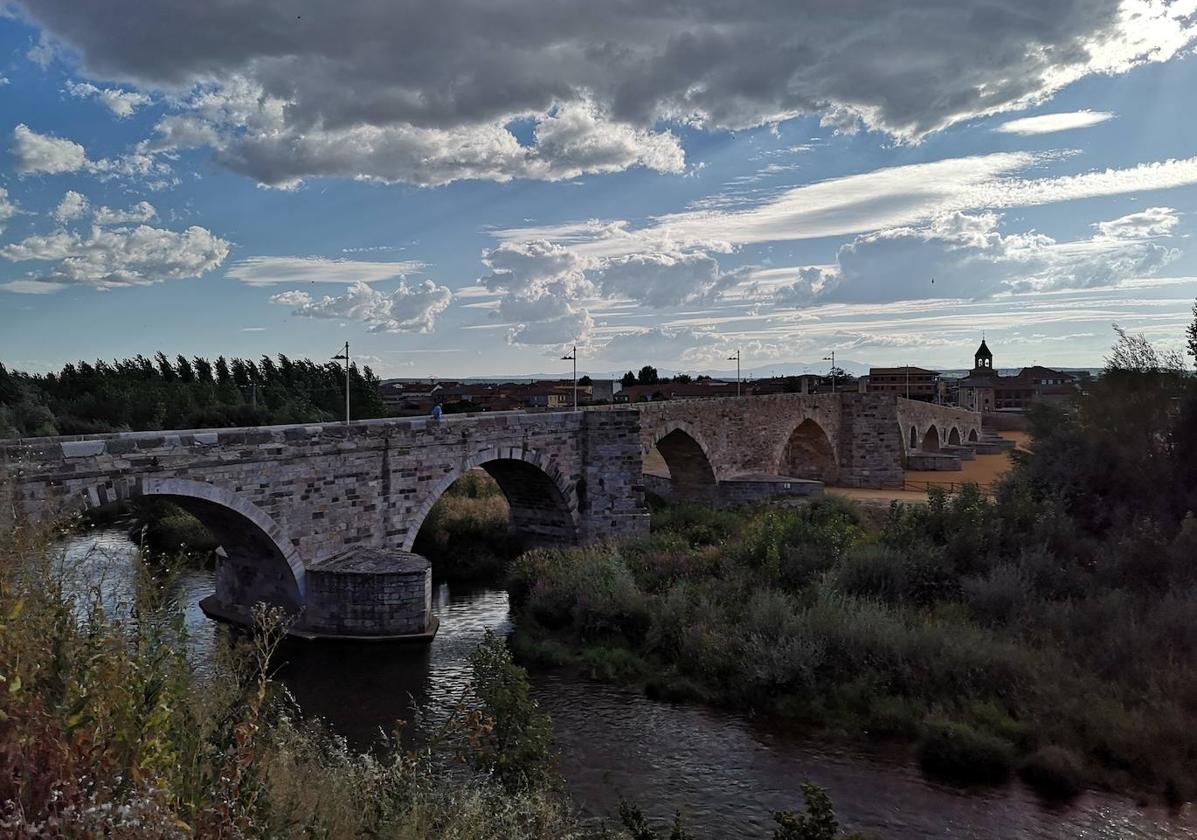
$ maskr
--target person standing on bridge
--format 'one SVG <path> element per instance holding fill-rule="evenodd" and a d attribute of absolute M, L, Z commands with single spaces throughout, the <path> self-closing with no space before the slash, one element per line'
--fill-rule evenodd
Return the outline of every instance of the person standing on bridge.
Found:
<path fill-rule="evenodd" d="M 442 414 L 442 409 L 441 405 L 438 401 L 434 406 L 432 410 L 432 417 L 435 421 L 439 422 L 441 418 Z"/>

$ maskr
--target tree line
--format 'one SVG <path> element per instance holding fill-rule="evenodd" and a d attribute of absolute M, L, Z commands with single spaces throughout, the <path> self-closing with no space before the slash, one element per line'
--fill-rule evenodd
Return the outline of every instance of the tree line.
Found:
<path fill-rule="evenodd" d="M 69 363 L 58 372 L 35 374 L 9 370 L 0 363 L 0 437 L 24 437 L 167 429 L 248 426 L 331 421 L 344 418 L 346 377 L 344 368 L 334 361 L 318 364 L 308 359 L 292 359 L 283 354 L 252 359 L 175 356 L 173 361 L 161 351 L 149 358 L 140 354 L 132 358 Z M 351 415 L 357 419 L 383 416 L 387 412 L 379 392 L 380 380 L 369 367 L 350 364 L 349 380 Z"/>

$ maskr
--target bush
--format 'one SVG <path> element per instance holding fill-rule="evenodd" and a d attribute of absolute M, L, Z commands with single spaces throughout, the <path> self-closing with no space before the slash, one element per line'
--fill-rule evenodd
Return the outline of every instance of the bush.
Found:
<path fill-rule="evenodd" d="M 1025 602 L 1029 594 L 1029 588 L 1021 570 L 1016 564 L 1002 564 L 991 569 L 987 575 L 965 579 L 962 583 L 962 592 L 965 602 L 983 622 L 999 624 L 1009 622 Z"/>
<path fill-rule="evenodd" d="M 1085 788 L 1085 774 L 1083 762 L 1071 751 L 1062 747 L 1050 745 L 1041 748 L 1026 758 L 1019 768 L 1019 776 L 1040 795 L 1050 799 L 1065 799 L 1075 797 Z"/>
<path fill-rule="evenodd" d="M 978 783 L 993 784 L 1004 782 L 1010 777 L 1014 761 L 1013 750 L 1009 743 L 995 736 L 979 732 L 964 723 L 933 721 L 926 726 L 918 748 L 919 763 L 927 774 L 955 783 L 964 784 Z"/>
<path fill-rule="evenodd" d="M 527 673 L 514 663 L 503 639 L 488 629 L 483 640 L 470 655 L 473 690 L 479 701 L 479 710 L 485 718 L 474 737 L 477 746 L 472 755 L 475 766 L 495 776 L 507 790 L 515 792 L 545 787 L 555 781 L 555 755 L 552 749 L 552 732 L 548 717 L 541 712 L 532 698 Z"/>
<path fill-rule="evenodd" d="M 856 547 L 850 551 L 836 570 L 835 577 L 836 587 L 846 594 L 875 599 L 894 604 L 902 598 L 907 588 L 907 579 L 905 558 L 899 550 L 879 544 L 869 544 Z"/>
<path fill-rule="evenodd" d="M 471 471 L 457 481 L 437 502 L 429 512 L 416 537 L 412 550 L 427 557 L 432 563 L 434 574 L 439 578 L 462 581 L 501 581 L 508 563 L 522 551 L 521 540 L 509 530 L 509 506 L 492 480 L 489 485 Z"/>

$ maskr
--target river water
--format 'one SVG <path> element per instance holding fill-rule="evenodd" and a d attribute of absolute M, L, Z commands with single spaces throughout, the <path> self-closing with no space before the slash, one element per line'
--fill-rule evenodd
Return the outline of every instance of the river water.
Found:
<path fill-rule="evenodd" d="M 800 783 L 810 780 L 829 789 L 842 825 L 878 838 L 1005 838 L 1197 839 L 1197 816 L 1190 806 L 1180 812 L 1141 806 L 1121 797 L 1089 792 L 1066 806 L 1047 806 L 1020 783 L 969 792 L 928 782 L 902 757 L 818 743 L 755 726 L 743 717 L 694 706 L 676 706 L 651 701 L 639 693 L 556 673 L 532 674 L 537 701 L 552 717 L 564 777 L 575 801 L 589 819 L 613 821 L 621 797 L 639 802 L 650 817 L 666 820 L 679 810 L 702 839 L 771 837 L 773 810 L 801 808 Z M 431 646 L 289 642 L 282 648 L 280 675 L 306 714 L 322 716 L 356 747 L 367 748 L 398 719 L 417 720 L 416 728 L 444 721 L 460 698 L 469 675 L 467 656 L 488 628 L 503 633 L 510 627 L 506 592 L 493 589 L 452 589 L 442 583 L 433 595 L 441 629 Z M 90 586 L 99 586 L 106 602 L 117 609 L 130 598 L 132 560 L 137 550 L 121 530 L 106 528 L 75 537 L 66 546 L 69 566 L 80 570 Z M 213 592 L 213 574 L 197 569 L 180 577 L 175 595 L 185 612 L 193 661 L 202 670 L 220 642 L 217 627 L 197 608 L 199 599 Z"/>

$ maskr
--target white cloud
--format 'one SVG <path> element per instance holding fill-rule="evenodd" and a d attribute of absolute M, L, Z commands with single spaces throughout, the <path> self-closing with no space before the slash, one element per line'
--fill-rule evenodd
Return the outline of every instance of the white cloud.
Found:
<path fill-rule="evenodd" d="M 709 254 L 701 251 L 679 252 L 664 251 L 633 254 L 604 260 L 596 274 L 596 284 L 605 296 L 630 299 L 655 307 L 665 307 L 693 301 L 715 293 L 735 282 L 736 276 L 723 273 L 717 260 Z"/>
<path fill-rule="evenodd" d="M 126 210 L 118 210 L 102 206 L 95 210 L 93 217 L 94 224 L 104 226 L 148 222 L 157 217 L 157 211 L 149 202 L 141 201 Z"/>
<path fill-rule="evenodd" d="M 1098 112 L 1087 110 L 1046 114 L 1013 120 L 1005 122 L 996 127 L 995 131 L 1025 136 L 1043 134 L 1089 127 L 1099 124 L 1113 118 L 1113 114 L 1109 112 Z"/>
<path fill-rule="evenodd" d="M 65 288 L 67 284 L 40 280 L 15 280 L 0 284 L 0 288 L 13 293 L 34 295 L 49 294 Z"/>
<path fill-rule="evenodd" d="M 22 123 L 14 128 L 11 152 L 16 164 L 16 171 L 21 174 L 57 174 L 84 171 L 104 180 L 120 177 L 143 180 L 150 188 L 159 188 L 168 184 L 167 177 L 171 172 L 169 165 L 150 154 L 138 151 L 117 158 L 94 160 L 89 158 L 83 146 L 71 140 L 37 133 Z"/>
<path fill-rule="evenodd" d="M 699 246 L 684 250 L 668 243 L 661 247 L 607 258 L 581 256 L 569 247 L 542 240 L 505 242 L 483 253 L 482 261 L 492 272 L 478 281 L 485 290 L 501 295 L 497 305 L 489 303 L 470 304 L 475 308 L 491 309 L 504 323 L 515 324 L 508 337 L 513 343 L 554 345 L 588 339 L 594 324 L 590 311 L 605 301 L 630 300 L 660 309 L 713 296 L 737 282 L 738 274 L 723 272 L 716 258 Z"/>
<path fill-rule="evenodd" d="M 1127 215 L 1115 220 L 1100 222 L 1095 225 L 1103 237 L 1114 239 L 1140 239 L 1166 236 L 1171 235 L 1179 222 L 1177 212 L 1171 208 L 1163 207 L 1154 207 Z"/>
<path fill-rule="evenodd" d="M 1063 87 L 1091 73 L 1119 73 L 1181 54 L 1197 37 L 1191 0 L 978 0 L 871 3 L 859 14 L 833 14 L 818 2 L 728 4 L 699 0 L 663 11 L 652 3 L 612 6 L 572 0 L 546 7 L 540 0 L 517 0 L 482 9 L 474 0 L 449 0 L 403 10 L 402 27 L 386 3 L 349 4 L 334 15 L 314 0 L 276 6 L 225 4 L 192 15 L 186 0 L 81 4 L 71 0 L 23 0 L 27 16 L 54 36 L 38 53 L 47 60 L 55 42 L 68 44 L 90 74 L 177 97 L 185 123 L 162 121 L 159 141 L 210 145 L 223 163 L 271 185 L 288 186 L 310 176 L 333 175 L 433 184 L 464 178 L 563 178 L 642 165 L 664 172 L 680 172 L 683 150 L 661 122 L 715 129 L 775 124 L 800 114 L 812 114 L 841 132 L 867 126 L 906 142 L 961 121 L 1041 104 Z M 508 128 L 514 121 L 535 127 L 533 143 L 519 143 Z"/>
<path fill-rule="evenodd" d="M 0 187 L 0 224 L 20 212 L 18 206 L 10 200 L 8 192 L 4 187 Z M 0 227 L 0 231 L 2 231 L 3 227 Z"/>
<path fill-rule="evenodd" d="M 685 155 L 672 132 L 642 130 L 605 119 L 586 103 L 562 107 L 537 119 L 534 142 L 525 146 L 502 124 L 469 125 L 444 129 L 407 125 L 361 125 L 333 129 L 308 126 L 298 129 L 281 126 L 257 133 L 241 133 L 236 123 L 207 127 L 219 132 L 217 160 L 272 187 L 292 188 L 309 176 L 333 176 L 437 186 L 464 179 L 506 180 L 521 178 L 556 181 L 594 173 L 613 172 L 639 165 L 665 172 L 682 172 Z M 202 128 L 189 126 L 189 137 L 193 142 L 201 136 Z"/>
<path fill-rule="evenodd" d="M 194 226 L 180 232 L 143 226 L 107 230 L 95 225 L 87 236 L 61 231 L 45 236 L 34 236 L 0 248 L 0 257 L 14 262 L 29 261 L 54 262 L 49 268 L 25 279 L 24 283 L 82 284 L 101 289 L 153 284 L 176 279 L 196 277 L 219 266 L 228 254 L 229 244 L 202 227 Z"/>
<path fill-rule="evenodd" d="M 435 318 L 449 306 L 453 295 L 447 287 L 435 285 L 430 279 L 411 286 L 402 281 L 393 292 L 382 292 L 361 281 L 355 282 L 340 296 L 326 296 L 317 300 L 306 292 L 295 290 L 279 293 L 270 298 L 270 302 L 291 307 L 294 315 L 304 317 L 354 320 L 366 323 L 372 332 L 430 332 L 434 326 Z"/>
<path fill-rule="evenodd" d="M 898 227 L 860 236 L 839 249 L 835 269 L 796 268 L 797 282 L 774 293 L 777 305 L 799 307 L 831 302 L 866 303 L 927 299 L 979 299 L 1002 293 L 1108 286 L 1156 272 L 1179 257 L 1179 251 L 1153 241 L 1175 223 L 1168 208 L 1157 208 L 1094 226 L 1102 232 L 1090 239 L 1060 242 L 1036 232 L 1005 234 L 999 231 L 1000 216 L 990 213 L 976 215 L 956 212 L 943 215 L 924 227 Z M 1118 235 L 1106 235 L 1107 227 Z"/>
<path fill-rule="evenodd" d="M 78 218 L 84 214 L 88 208 L 89 202 L 87 198 L 78 192 L 72 190 L 66 192 L 53 213 L 54 218 L 61 224 Z"/>
<path fill-rule="evenodd" d="M 1197 157 L 1047 178 L 1018 178 L 1015 174 L 1045 161 L 1045 157 L 1024 153 L 997 153 L 879 169 L 795 187 L 745 209 L 692 211 L 661 216 L 642 228 L 633 229 L 628 221 L 612 220 L 496 231 L 495 235 L 505 244 L 516 244 L 532 238 L 565 245 L 580 259 L 597 260 L 671 247 L 674 242 L 724 251 L 737 246 L 848 235 L 921 224 L 948 213 L 1021 207 L 1197 185 Z"/>
<path fill-rule="evenodd" d="M 10 80 L 6 76 L 0 75 L 0 87 L 6 86 L 10 84 Z"/>
<path fill-rule="evenodd" d="M 509 343 L 521 345 L 537 345 L 558 347 L 575 342 L 586 343 L 593 329 L 594 321 L 586 309 L 562 295 L 555 293 L 551 288 L 538 294 L 530 295 L 511 295 L 501 299 L 497 316 L 510 325 L 507 336 Z"/>
<path fill-rule="evenodd" d="M 227 276 L 237 279 L 250 285 L 263 287 L 279 284 L 318 283 L 369 283 L 405 277 L 425 267 L 423 263 L 415 261 L 378 262 L 310 257 L 290 257 L 256 256 L 237 261 L 226 272 Z"/>
<path fill-rule="evenodd" d="M 89 165 L 84 147 L 70 140 L 36 133 L 22 123 L 15 127 L 13 134 L 12 154 L 14 158 L 17 172 L 22 174 L 43 173 L 55 174 L 78 171 Z"/>
<path fill-rule="evenodd" d="M 139 107 L 148 104 L 152 101 L 150 97 L 139 92 L 110 88 L 101 89 L 92 84 L 69 81 L 66 84 L 66 91 L 73 97 L 81 99 L 95 98 L 118 118 L 123 119 L 132 115 Z"/>

